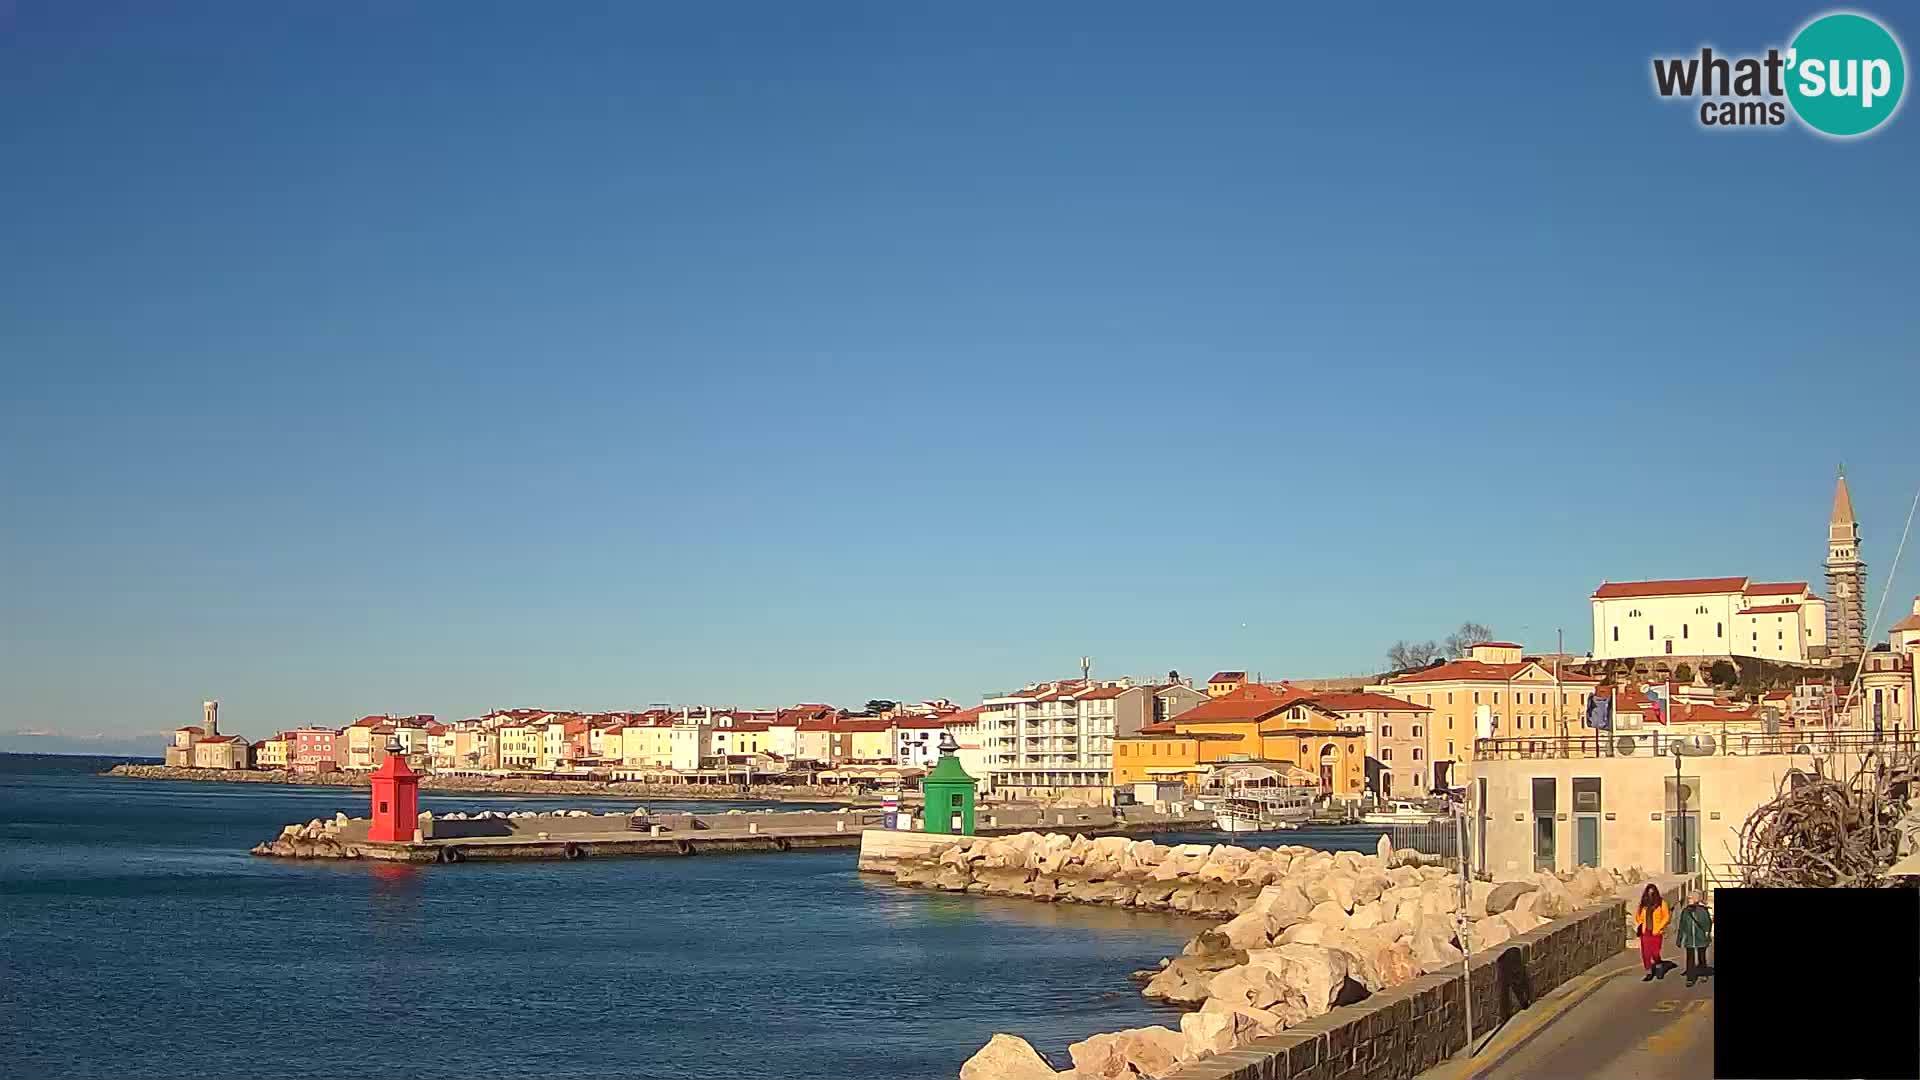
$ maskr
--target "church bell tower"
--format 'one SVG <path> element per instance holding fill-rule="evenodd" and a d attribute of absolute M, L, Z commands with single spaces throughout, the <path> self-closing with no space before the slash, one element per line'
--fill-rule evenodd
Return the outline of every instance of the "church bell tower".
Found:
<path fill-rule="evenodd" d="M 1866 566 L 1860 558 L 1858 526 L 1842 466 L 1837 481 L 1830 520 L 1826 574 L 1828 597 L 1827 612 L 1829 656 L 1842 662 L 1858 662 L 1865 652 L 1865 616 Z"/>

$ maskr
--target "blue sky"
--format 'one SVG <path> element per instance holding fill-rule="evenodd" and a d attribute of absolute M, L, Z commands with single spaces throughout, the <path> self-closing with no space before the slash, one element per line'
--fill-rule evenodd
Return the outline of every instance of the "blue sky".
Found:
<path fill-rule="evenodd" d="M 0 731 L 139 734 L 190 722 L 210 694 L 247 733 L 386 710 L 462 716 L 493 707 L 954 697 L 1071 672 L 1083 653 L 1108 675 L 1246 667 L 1274 677 L 1371 671 L 1396 637 L 1438 637 L 1466 617 L 1535 647 L 1588 646 L 1587 594 L 1601 579 L 1729 573 L 1817 580 L 1835 463 L 1847 462 L 1878 594 L 1916 483 L 1916 124 L 1910 108 L 1873 138 L 1838 144 L 1798 130 L 1714 133 L 1650 90 L 1650 56 L 1779 46 L 1818 8 L 1641 4 L 1570 14 L 1518 3 L 1473 14 L 1431 5 L 1170 5 L 160 4 L 17 1 L 0 8 L 0 557 Z M 1920 592 L 1920 571 L 1901 570 L 1895 607 Z"/>

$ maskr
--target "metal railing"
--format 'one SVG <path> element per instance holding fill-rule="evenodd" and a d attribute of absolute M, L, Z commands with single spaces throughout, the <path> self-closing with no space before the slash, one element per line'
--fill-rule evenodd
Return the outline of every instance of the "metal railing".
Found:
<path fill-rule="evenodd" d="M 1475 755 L 1478 760 L 1513 760 L 1558 758 L 1671 757 L 1675 743 L 1687 745 L 1689 753 L 1703 753 L 1693 749 L 1696 740 L 1710 740 L 1712 747 L 1707 753 L 1729 756 L 1859 754 L 1875 751 L 1885 754 L 1909 755 L 1920 753 L 1920 732 L 1903 730 L 1880 733 L 1852 730 L 1829 731 L 1807 730 L 1774 734 L 1734 732 L 1641 730 L 1576 736 L 1501 737 L 1475 740 Z"/>

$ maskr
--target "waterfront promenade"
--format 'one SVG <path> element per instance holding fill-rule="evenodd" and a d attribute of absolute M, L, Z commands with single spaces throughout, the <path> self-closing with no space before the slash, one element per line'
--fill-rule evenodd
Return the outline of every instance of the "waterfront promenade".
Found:
<path fill-rule="evenodd" d="M 1680 967 L 1654 982 L 1643 981 L 1637 948 L 1628 948 L 1511 1018 L 1505 1026 L 1476 1044 L 1476 1053 L 1423 1073 L 1418 1080 L 1526 1080 L 1543 1077 L 1584 1077 L 1599 1080 L 1710 1080 L 1714 1075 L 1714 980 L 1710 978 L 1688 988 Z M 1685 959 L 1669 932 L 1665 955 L 1676 962 Z"/>

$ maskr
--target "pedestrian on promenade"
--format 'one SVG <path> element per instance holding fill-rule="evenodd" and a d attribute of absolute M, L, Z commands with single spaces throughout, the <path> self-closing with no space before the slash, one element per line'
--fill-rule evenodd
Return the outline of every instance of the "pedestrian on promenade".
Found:
<path fill-rule="evenodd" d="M 1661 961 L 1662 938 L 1670 919 L 1670 910 L 1656 885 L 1650 882 L 1646 887 L 1635 912 L 1634 921 L 1639 937 L 1643 966 L 1645 970 L 1643 981 L 1652 981 L 1658 972 Z"/>
<path fill-rule="evenodd" d="M 1686 952 L 1686 986 L 1694 986 L 1697 979 L 1706 977 L 1706 956 L 1712 933 L 1712 915 L 1705 905 L 1703 893 L 1694 890 L 1678 916 L 1676 941 Z"/>

